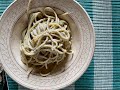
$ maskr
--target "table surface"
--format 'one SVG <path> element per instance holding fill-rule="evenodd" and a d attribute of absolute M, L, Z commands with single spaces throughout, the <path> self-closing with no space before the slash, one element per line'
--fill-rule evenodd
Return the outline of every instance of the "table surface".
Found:
<path fill-rule="evenodd" d="M 64 89 L 65 90 L 94 90 L 92 89 L 98 90 L 96 89 L 103 90 L 105 89 L 110 90 L 120 90 L 120 0 L 77 0 L 86 10 L 88 13 L 90 17 L 93 22 L 96 36 L 96 46 L 94 56 L 92 61 L 89 67 L 83 76 L 76 82 L 72 85 Z M 8 86 L 9 90 L 29 90 L 19 85 L 8 76 L 7 75 Z M 13 0 L 0 0 L 0 16 L 6 8 Z"/>

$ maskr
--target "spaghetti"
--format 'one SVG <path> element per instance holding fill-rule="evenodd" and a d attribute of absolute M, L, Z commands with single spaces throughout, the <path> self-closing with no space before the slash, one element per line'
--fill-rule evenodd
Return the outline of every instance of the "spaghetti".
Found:
<path fill-rule="evenodd" d="M 64 60 L 67 55 L 70 54 L 71 54 L 71 32 L 69 26 L 69 24 L 64 20 L 60 19 L 55 11 L 55 10 L 50 7 L 45 7 L 43 11 L 39 11 L 35 12 L 33 9 L 33 11 L 29 13 L 29 21 L 28 26 L 22 33 L 22 38 L 20 47 L 22 59 L 22 61 L 28 68 L 28 74 L 29 74 L 33 71 L 37 69 L 38 70 L 40 75 L 42 76 L 46 76 L 50 74 L 56 66 L 57 65 Z M 65 15 L 64 13 L 63 15 Z M 52 65 L 52 69 L 51 67 Z"/>

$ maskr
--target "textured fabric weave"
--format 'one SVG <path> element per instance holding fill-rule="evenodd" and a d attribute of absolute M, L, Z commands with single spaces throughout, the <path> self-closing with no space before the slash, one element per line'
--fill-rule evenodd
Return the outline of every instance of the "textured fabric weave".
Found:
<path fill-rule="evenodd" d="M 72 85 L 64 89 L 65 90 L 120 90 L 120 0 L 77 0 L 86 10 L 88 13 L 90 17 L 93 22 L 95 30 L 96 38 L 96 46 L 94 56 L 92 61 L 89 67 L 83 76 L 77 81 Z M 7 75 L 8 80 L 8 84 L 9 90 L 29 90 L 19 85 L 8 76 Z M 0 0 L 0 16 L 6 8 L 13 0 Z"/>

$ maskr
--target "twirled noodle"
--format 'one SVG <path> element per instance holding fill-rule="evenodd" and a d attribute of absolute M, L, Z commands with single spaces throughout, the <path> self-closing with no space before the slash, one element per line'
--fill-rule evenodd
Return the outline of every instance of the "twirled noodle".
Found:
<path fill-rule="evenodd" d="M 38 12 L 33 11 L 33 14 L 31 11 L 31 14 L 29 16 L 29 20 L 28 27 L 24 30 L 22 34 L 22 38 L 20 47 L 22 59 L 22 61 L 28 68 L 28 73 L 29 73 L 34 70 L 39 69 L 39 71 L 40 75 L 45 76 L 49 75 L 50 73 L 59 62 L 63 61 L 67 55 L 71 53 L 71 36 L 70 31 L 71 33 L 68 23 L 64 20 L 60 19 L 55 11 L 55 10 L 50 7 L 45 7 L 43 11 L 36 11 Z M 49 15 L 48 13 L 49 11 Z M 65 15 L 64 13 L 63 15 Z M 52 69 L 51 67 L 52 65 Z"/>

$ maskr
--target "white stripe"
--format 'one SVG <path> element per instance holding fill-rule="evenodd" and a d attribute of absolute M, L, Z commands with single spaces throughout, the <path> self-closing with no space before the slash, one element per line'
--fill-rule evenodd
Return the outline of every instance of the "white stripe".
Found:
<path fill-rule="evenodd" d="M 93 0 L 93 23 L 95 28 L 96 34 L 96 48 L 94 56 L 94 88 L 95 90 L 98 89 L 102 90 L 105 89 L 110 90 L 112 89 L 113 81 L 113 66 L 112 62 L 113 58 L 112 49 L 112 11 L 111 0 Z"/>

